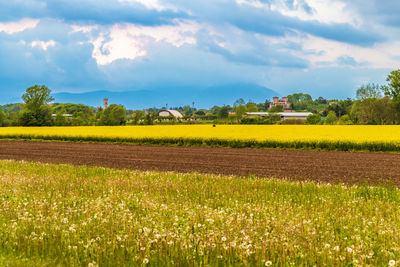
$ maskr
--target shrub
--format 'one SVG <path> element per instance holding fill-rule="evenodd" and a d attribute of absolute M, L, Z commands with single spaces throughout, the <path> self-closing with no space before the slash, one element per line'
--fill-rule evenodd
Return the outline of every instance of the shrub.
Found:
<path fill-rule="evenodd" d="M 324 122 L 324 124 L 329 125 L 331 125 L 336 124 L 337 120 L 337 117 L 334 111 L 330 111 L 327 116 Z"/>
<path fill-rule="evenodd" d="M 309 114 L 311 115 L 307 116 L 305 123 L 308 124 L 313 125 L 320 124 L 321 122 L 321 116 L 318 114 Z"/>
<path fill-rule="evenodd" d="M 288 120 L 283 120 L 279 123 L 282 125 L 301 125 L 305 123 L 304 120 L 298 119 L 286 119 Z"/>

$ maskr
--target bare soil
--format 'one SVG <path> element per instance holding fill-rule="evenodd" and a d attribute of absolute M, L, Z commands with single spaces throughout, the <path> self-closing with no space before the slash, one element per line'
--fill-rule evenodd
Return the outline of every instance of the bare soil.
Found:
<path fill-rule="evenodd" d="M 48 163 L 64 163 L 76 165 L 101 166 L 123 169 L 154 170 L 161 171 L 171 171 L 187 173 L 194 172 L 242 176 L 254 175 L 260 177 L 286 178 L 290 180 L 311 180 L 320 182 L 339 183 L 366 183 L 370 184 L 391 183 L 400 187 L 400 154 L 357 152 L 310 151 L 294 150 L 244 149 L 222 148 L 127 145 L 82 143 L 54 142 L 4 141 L 0 141 L 0 159 L 27 160 Z"/>

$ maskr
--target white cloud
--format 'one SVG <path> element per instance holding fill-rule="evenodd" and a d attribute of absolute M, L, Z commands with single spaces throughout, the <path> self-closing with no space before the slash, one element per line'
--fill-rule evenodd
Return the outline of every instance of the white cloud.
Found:
<path fill-rule="evenodd" d="M 310 21 L 315 20 L 324 23 L 347 23 L 355 26 L 360 24 L 361 19 L 358 15 L 351 12 L 347 7 L 346 2 L 335 0 L 302 0 L 304 1 L 294 0 L 292 5 L 288 5 L 286 0 L 275 0 L 268 4 L 257 0 L 236 0 L 236 3 L 243 5 L 248 5 L 257 8 L 269 10 L 278 12 L 285 16 L 294 17 L 306 21 Z M 313 11 L 309 12 L 303 8 L 303 4 L 307 4 Z"/>
<path fill-rule="evenodd" d="M 119 0 L 117 1 L 124 3 L 122 2 L 129 3 L 138 3 L 144 6 L 149 9 L 154 9 L 160 11 L 170 8 L 168 7 L 163 5 L 157 0 Z"/>
<path fill-rule="evenodd" d="M 95 58 L 98 65 L 105 65 L 110 64 L 116 60 L 121 59 L 129 59 L 133 60 L 139 57 L 147 55 L 147 51 L 143 47 L 143 43 L 138 39 L 131 38 L 127 32 L 121 31 L 117 27 L 112 30 L 110 35 L 111 41 L 105 42 L 104 36 L 102 36 L 97 39 L 93 41 L 94 49 L 92 54 L 93 58 Z"/>
<path fill-rule="evenodd" d="M 28 29 L 32 29 L 36 27 L 38 24 L 40 20 L 27 18 L 16 22 L 12 22 L 0 23 L 0 32 L 5 32 L 8 34 L 12 34 L 24 31 Z"/>
<path fill-rule="evenodd" d="M 400 64 L 400 42 L 389 42 L 376 44 L 372 47 L 361 47 L 349 44 L 331 40 L 329 40 L 307 34 L 307 35 L 290 36 L 279 40 L 275 40 L 275 42 L 285 42 L 290 41 L 298 44 L 303 48 L 298 51 L 286 51 L 298 57 L 303 58 L 310 61 L 311 65 L 315 67 L 321 66 L 322 67 L 330 66 L 338 68 L 339 64 L 337 61 L 339 57 L 352 57 L 357 63 L 362 63 L 362 67 L 377 68 L 397 68 Z"/>
<path fill-rule="evenodd" d="M 73 25 L 71 26 L 72 28 L 72 33 L 80 32 L 87 33 L 88 33 L 99 28 L 98 27 L 97 25 L 87 26 Z"/>
<path fill-rule="evenodd" d="M 186 22 L 181 22 L 176 25 L 160 26 L 155 27 L 132 25 L 134 24 L 118 24 L 113 26 L 108 36 L 103 35 L 92 41 L 94 48 L 92 55 L 96 60 L 99 65 L 107 65 L 119 59 L 128 59 L 133 60 L 139 57 L 146 56 L 148 52 L 147 49 L 151 43 L 163 42 L 171 44 L 177 47 L 180 47 L 186 44 L 196 44 L 196 40 L 192 35 L 197 32 L 199 28 L 198 24 Z"/>
<path fill-rule="evenodd" d="M 240 5 L 248 5 L 257 8 L 270 9 L 270 6 L 268 4 L 260 2 L 261 1 L 255 0 L 236 0 L 236 3 Z"/>
<path fill-rule="evenodd" d="M 48 48 L 56 45 L 56 42 L 53 40 L 51 40 L 46 42 L 42 41 L 34 41 L 30 43 L 31 47 L 38 47 L 46 51 Z"/>

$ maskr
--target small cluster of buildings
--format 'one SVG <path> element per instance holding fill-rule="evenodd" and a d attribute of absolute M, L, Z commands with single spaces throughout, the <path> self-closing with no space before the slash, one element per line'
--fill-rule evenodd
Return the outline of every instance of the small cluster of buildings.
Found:
<path fill-rule="evenodd" d="M 306 120 L 307 116 L 311 115 L 313 113 L 309 112 L 296 112 L 292 110 L 290 110 L 291 106 L 291 104 L 288 99 L 288 97 L 282 97 L 280 100 L 279 97 L 273 97 L 273 101 L 271 102 L 269 107 L 271 108 L 277 106 L 282 106 L 283 108 L 283 112 L 272 113 L 268 112 L 247 112 L 246 114 L 249 116 L 253 116 L 264 117 L 268 116 L 272 114 L 281 116 L 281 120 L 288 120 L 293 119 L 302 120 Z"/>
<path fill-rule="evenodd" d="M 291 103 L 289 103 L 288 98 L 289 97 L 282 97 L 282 99 L 279 99 L 279 97 L 273 97 L 273 101 L 270 104 L 270 108 L 277 106 L 282 106 L 284 110 L 289 110 L 291 107 Z"/>
<path fill-rule="evenodd" d="M 247 112 L 246 115 L 251 116 L 265 117 L 272 114 L 281 116 L 281 120 L 287 120 L 292 119 L 305 120 L 308 116 L 312 114 L 311 112 L 297 112 L 290 110 L 291 104 L 288 99 L 288 97 L 282 97 L 280 100 L 279 97 L 273 97 L 273 101 L 270 104 L 269 108 L 277 106 L 282 106 L 284 111 L 276 113 L 264 112 Z M 165 117 L 170 117 L 172 116 L 176 118 L 183 118 L 183 115 L 179 111 L 175 110 L 169 110 L 165 109 L 158 112 L 158 116 Z M 106 109 L 108 106 L 108 99 L 104 97 L 103 102 L 103 109 Z"/>

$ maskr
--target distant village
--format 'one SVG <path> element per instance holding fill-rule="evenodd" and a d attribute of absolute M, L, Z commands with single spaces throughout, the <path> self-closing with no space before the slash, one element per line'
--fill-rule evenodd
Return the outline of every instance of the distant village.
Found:
<path fill-rule="evenodd" d="M 168 108 L 168 104 L 160 108 L 155 107 L 142 110 L 131 110 L 111 101 L 107 97 L 103 99 L 102 106 L 96 107 L 73 103 L 57 103 L 51 96 L 51 91 L 45 86 L 35 86 L 28 88 L 22 99 L 26 102 L 0 106 L 0 127 L 15 126 L 67 126 L 112 125 L 142 125 L 165 124 L 300 124 L 339 124 L 343 125 L 356 124 L 400 124 L 400 117 L 397 100 L 386 91 L 386 87 L 373 84 L 362 85 L 356 92 L 356 99 L 334 100 L 328 100 L 322 97 L 314 99 L 308 94 L 302 93 L 295 93 L 281 98 L 277 96 L 260 103 L 238 99 L 231 105 L 216 106 L 206 109 L 196 107 L 194 102 L 190 105 Z M 36 98 L 42 102 L 39 106 L 36 102 L 28 103 Z M 43 93 L 46 97 L 33 95 Z"/>
<path fill-rule="evenodd" d="M 308 112 L 297 112 L 291 109 L 291 104 L 288 99 L 288 97 L 283 97 L 280 100 L 279 97 L 273 97 L 273 101 L 269 104 L 269 108 L 281 106 L 283 110 L 280 112 L 275 112 L 274 114 L 281 116 L 281 120 L 297 119 L 298 120 L 306 120 L 307 117 L 314 113 Z M 163 109 L 158 112 L 157 116 L 164 117 L 169 117 L 174 116 L 176 119 L 185 117 L 177 110 L 169 110 Z M 246 112 L 245 115 L 250 116 L 256 116 L 262 118 L 271 115 L 271 112 Z M 104 99 L 104 104 L 105 102 L 104 108 L 106 108 L 108 104 L 108 99 Z M 237 112 L 229 112 L 229 115 L 235 116 Z M 210 115 L 212 114 L 207 114 Z"/>

